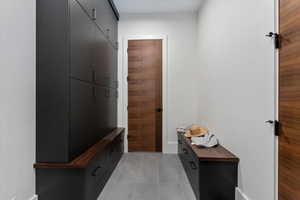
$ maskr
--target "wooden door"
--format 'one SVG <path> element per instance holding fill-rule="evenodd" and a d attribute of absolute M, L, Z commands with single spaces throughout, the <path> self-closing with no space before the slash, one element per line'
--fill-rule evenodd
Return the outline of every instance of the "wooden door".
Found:
<path fill-rule="evenodd" d="M 280 0 L 280 29 L 281 41 L 280 58 L 279 81 L 279 119 L 281 124 L 280 128 L 279 147 L 279 200 L 300 200 L 300 0 Z"/>
<path fill-rule="evenodd" d="M 128 152 L 162 152 L 162 40 L 132 40 L 128 42 Z"/>

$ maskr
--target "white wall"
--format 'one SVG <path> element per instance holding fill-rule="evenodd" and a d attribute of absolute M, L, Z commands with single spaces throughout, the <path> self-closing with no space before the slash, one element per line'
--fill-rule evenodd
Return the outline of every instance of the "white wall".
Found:
<path fill-rule="evenodd" d="M 33 196 L 35 192 L 35 179 L 33 165 L 35 158 L 35 0 L 28 0 L 24 1 L 14 0 L 2 0 L 0 10 L 0 25 L 1 29 L 0 34 L 0 160 L 0 200 L 10 200 L 14 197 L 18 200 L 27 200 Z"/>
<path fill-rule="evenodd" d="M 274 200 L 274 147 L 273 127 L 264 122 L 269 119 L 274 119 L 274 80 L 275 75 L 274 50 L 272 41 L 264 36 L 267 32 L 274 31 L 274 5 L 275 1 L 269 0 L 253 0 L 249 1 L 231 0 L 222 1 L 216 0 L 208 0 L 203 2 L 202 8 L 199 12 L 198 41 L 199 53 L 198 57 L 199 79 L 199 99 L 200 103 L 199 118 L 204 126 L 208 128 L 219 137 L 222 144 L 233 152 L 241 159 L 239 171 L 239 188 L 250 200 Z"/>
<path fill-rule="evenodd" d="M 197 26 L 197 17 L 196 13 L 179 13 L 175 14 L 150 14 L 122 15 L 119 24 L 119 41 L 121 45 L 120 47 L 119 64 L 119 78 L 122 88 L 122 84 L 126 84 L 126 74 L 122 74 L 123 60 L 122 54 L 123 50 L 122 42 L 125 37 L 136 35 L 168 35 L 168 60 L 167 101 L 168 108 L 167 113 L 168 120 L 167 121 L 168 147 L 165 147 L 166 151 L 175 153 L 177 140 L 176 133 L 176 127 L 186 123 L 196 122 L 198 114 L 197 104 L 198 104 L 196 89 L 198 82 L 199 81 L 195 63 L 196 52 Z M 122 112 L 123 112 L 122 107 L 127 105 L 126 98 L 123 100 L 121 90 L 119 101 L 119 126 L 126 126 L 126 121 L 123 117 Z"/>

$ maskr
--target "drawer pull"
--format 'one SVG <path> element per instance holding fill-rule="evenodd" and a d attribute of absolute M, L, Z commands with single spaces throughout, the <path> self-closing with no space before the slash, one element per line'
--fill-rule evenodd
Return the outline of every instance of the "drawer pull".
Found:
<path fill-rule="evenodd" d="M 101 168 L 101 166 L 99 166 L 92 172 L 92 176 L 96 176 L 95 177 L 97 176 L 99 171 Z"/>
<path fill-rule="evenodd" d="M 196 170 L 197 168 L 196 164 L 192 161 L 190 161 L 190 163 L 191 169 Z"/>
<path fill-rule="evenodd" d="M 183 150 L 184 154 L 188 154 L 188 153 L 187 149 L 183 148 Z"/>

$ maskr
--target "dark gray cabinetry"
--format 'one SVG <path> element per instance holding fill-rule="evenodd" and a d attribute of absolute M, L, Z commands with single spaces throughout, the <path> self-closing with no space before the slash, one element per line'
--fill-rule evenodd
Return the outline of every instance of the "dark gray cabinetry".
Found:
<path fill-rule="evenodd" d="M 108 0 L 37 0 L 37 9 L 37 118 L 36 149 L 36 188 L 40 200 L 96 200 L 98 196 L 117 164 L 123 153 L 123 138 L 124 130 L 117 127 L 117 61 L 118 51 L 116 43 L 117 39 L 117 29 L 118 13 L 112 1 Z"/>
<path fill-rule="evenodd" d="M 96 16 L 91 17 L 91 10 L 98 10 L 97 15 L 100 19 L 103 14 L 106 21 L 101 23 L 112 26 L 116 29 L 117 18 L 114 14 L 114 7 L 106 0 L 39 0 L 37 3 L 37 162 L 64 163 L 69 162 L 111 131 L 117 125 L 115 119 L 117 115 L 116 109 L 112 108 L 116 99 L 111 97 L 111 91 L 116 89 L 117 85 L 117 49 L 110 39 L 97 23 Z"/>

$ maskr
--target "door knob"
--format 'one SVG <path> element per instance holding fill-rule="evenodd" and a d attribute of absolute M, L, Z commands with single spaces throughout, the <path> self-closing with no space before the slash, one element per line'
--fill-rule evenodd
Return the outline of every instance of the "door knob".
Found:
<path fill-rule="evenodd" d="M 274 132 L 275 136 L 279 136 L 280 134 L 280 125 L 279 121 L 275 120 L 269 120 L 265 122 L 273 125 L 274 125 Z"/>
<path fill-rule="evenodd" d="M 164 110 L 162 108 L 158 108 L 157 107 L 156 112 L 162 112 Z"/>
<path fill-rule="evenodd" d="M 274 124 L 274 121 L 273 120 L 269 120 L 264 123 Z"/>

